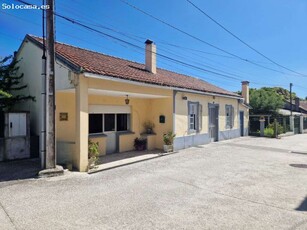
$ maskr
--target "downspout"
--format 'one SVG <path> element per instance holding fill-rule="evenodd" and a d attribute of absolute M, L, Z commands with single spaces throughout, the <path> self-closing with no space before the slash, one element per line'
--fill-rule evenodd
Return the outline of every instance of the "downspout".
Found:
<path fill-rule="evenodd" d="M 176 129 L 175 128 L 175 123 L 176 109 L 176 95 L 178 91 L 174 90 L 173 93 L 173 132 L 174 134 Z"/>

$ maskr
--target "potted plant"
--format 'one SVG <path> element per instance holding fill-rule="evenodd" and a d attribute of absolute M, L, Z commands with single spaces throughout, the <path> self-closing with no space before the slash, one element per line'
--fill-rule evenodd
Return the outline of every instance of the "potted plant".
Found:
<path fill-rule="evenodd" d="M 173 150 L 173 142 L 176 135 L 177 134 L 175 134 L 171 131 L 169 131 L 169 132 L 163 135 L 164 148 L 164 152 L 172 152 Z"/>
<path fill-rule="evenodd" d="M 134 146 L 136 150 L 141 151 L 146 150 L 147 143 L 147 139 L 145 138 L 135 138 L 134 142 Z"/>
<path fill-rule="evenodd" d="M 144 127 L 146 133 L 148 134 L 152 134 L 153 133 L 153 129 L 155 126 L 156 125 L 152 122 L 148 120 L 149 121 L 145 121 L 143 124 L 143 128 Z"/>
<path fill-rule="evenodd" d="M 97 163 L 98 159 L 99 151 L 99 144 L 98 142 L 94 142 L 90 140 L 88 142 L 88 153 L 89 165 L 89 169 L 90 169 L 94 168 Z"/>

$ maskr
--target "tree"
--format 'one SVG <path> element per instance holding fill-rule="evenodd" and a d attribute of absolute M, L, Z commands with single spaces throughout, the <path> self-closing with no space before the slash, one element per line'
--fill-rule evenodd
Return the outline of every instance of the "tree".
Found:
<path fill-rule="evenodd" d="M 250 89 L 250 104 L 252 108 L 251 113 L 252 114 L 276 114 L 278 110 L 282 108 L 284 104 L 284 98 L 282 95 L 278 94 L 274 88 L 270 88 L 265 87 L 258 89 Z"/>
<path fill-rule="evenodd" d="M 16 59 L 11 56 L 3 57 L 0 61 L 0 111 L 10 111 L 13 107 L 15 104 L 28 100 L 33 100 L 34 102 L 34 97 L 27 95 L 18 94 L 18 90 L 19 91 L 27 87 L 27 85 L 21 83 L 22 77 L 23 79 L 23 74 L 18 75 L 17 73 L 19 68 L 19 67 L 16 66 L 18 62 Z"/>
<path fill-rule="evenodd" d="M 280 95 L 284 97 L 285 100 L 290 100 L 290 91 L 287 89 L 280 87 L 273 87 L 275 88 L 271 88 L 273 89 Z M 293 99 L 297 97 L 295 92 L 292 92 L 292 97 Z"/>

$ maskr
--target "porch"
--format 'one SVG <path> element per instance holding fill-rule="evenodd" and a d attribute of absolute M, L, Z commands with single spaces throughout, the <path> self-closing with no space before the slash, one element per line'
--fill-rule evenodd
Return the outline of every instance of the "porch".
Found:
<path fill-rule="evenodd" d="M 151 87 L 118 82 L 80 76 L 75 89 L 59 90 L 56 95 L 57 113 L 57 131 L 58 155 L 57 159 L 59 164 L 72 164 L 72 166 L 80 171 L 86 171 L 88 166 L 88 141 L 99 142 L 99 155 L 103 156 L 115 153 L 122 153 L 134 150 L 134 142 L 135 138 L 142 137 L 147 139 L 147 150 L 163 149 L 163 134 L 173 129 L 173 111 L 172 107 L 173 103 L 172 91 L 155 87 Z M 143 125 L 145 121 L 149 121 L 155 125 L 152 134 L 146 134 L 146 130 Z"/>
<path fill-rule="evenodd" d="M 88 173 L 95 173 L 101 171 L 109 170 L 115 168 L 124 166 L 149 160 L 168 155 L 173 153 L 165 153 L 164 154 L 162 150 L 147 150 L 143 151 L 132 151 L 121 153 L 117 153 L 108 155 L 100 156 L 98 162 L 98 164 L 92 169 L 90 169 Z"/>

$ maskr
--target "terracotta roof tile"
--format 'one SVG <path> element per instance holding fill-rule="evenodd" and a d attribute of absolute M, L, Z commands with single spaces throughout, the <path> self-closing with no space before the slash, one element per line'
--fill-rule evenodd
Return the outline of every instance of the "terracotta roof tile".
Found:
<path fill-rule="evenodd" d="M 86 72 L 101 75 L 105 75 L 123 79 L 165 86 L 174 87 L 199 91 L 240 97 L 239 95 L 216 86 L 197 78 L 177 73 L 163 69 L 157 68 L 157 73 L 153 74 L 145 70 L 145 65 L 138 63 L 111 56 L 69 45 L 57 42 L 55 46 L 56 53 L 64 58 L 76 66 L 81 67 Z M 31 38 L 41 43 L 43 39 L 30 35 L 27 36 Z"/>

